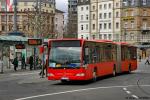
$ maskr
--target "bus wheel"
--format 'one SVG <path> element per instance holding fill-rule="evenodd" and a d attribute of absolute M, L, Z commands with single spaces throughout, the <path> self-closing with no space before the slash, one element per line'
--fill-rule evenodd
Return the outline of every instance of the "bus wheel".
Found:
<path fill-rule="evenodd" d="M 92 80 L 94 83 L 97 79 L 97 73 L 95 68 L 93 72 L 93 78 Z"/>
<path fill-rule="evenodd" d="M 116 75 L 116 68 L 114 68 L 113 71 L 112 75 L 113 73 L 113 77 L 117 76 Z"/>

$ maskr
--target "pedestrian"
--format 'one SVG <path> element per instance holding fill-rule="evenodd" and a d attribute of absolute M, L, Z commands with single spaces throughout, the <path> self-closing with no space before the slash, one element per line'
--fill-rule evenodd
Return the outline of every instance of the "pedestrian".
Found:
<path fill-rule="evenodd" d="M 41 66 L 41 70 L 39 74 L 40 75 L 42 75 L 42 71 L 44 76 L 45 74 L 44 72 L 45 68 L 45 64 L 42 69 L 42 61 L 40 59 L 40 64 L 39 65 Z"/>
<path fill-rule="evenodd" d="M 141 62 L 141 55 L 139 55 L 139 62 Z"/>
<path fill-rule="evenodd" d="M 39 72 L 39 75 L 42 75 L 42 71 L 44 76 L 45 74 L 45 70 L 47 74 L 47 69 L 48 61 L 47 59 L 45 64 L 43 69 L 42 67 L 40 74 Z"/>
<path fill-rule="evenodd" d="M 14 67 L 14 70 L 17 71 L 18 65 L 18 57 L 17 57 L 15 58 L 14 58 L 13 63 Z"/>
<path fill-rule="evenodd" d="M 31 71 L 33 67 L 33 56 L 31 55 L 29 59 L 30 69 Z"/>
<path fill-rule="evenodd" d="M 3 61 L 1 56 L 0 59 L 0 72 L 3 73 Z"/>
<path fill-rule="evenodd" d="M 25 60 L 25 56 L 22 56 L 22 60 L 20 61 L 22 61 L 22 65 L 21 69 L 26 69 Z"/>
<path fill-rule="evenodd" d="M 148 64 L 149 65 L 150 64 L 149 61 L 149 57 L 146 57 L 146 60 L 145 65 Z"/>

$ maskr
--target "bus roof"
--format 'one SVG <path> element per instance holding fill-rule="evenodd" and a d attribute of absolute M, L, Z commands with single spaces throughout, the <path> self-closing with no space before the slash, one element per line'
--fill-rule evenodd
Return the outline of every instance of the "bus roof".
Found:
<path fill-rule="evenodd" d="M 67 41 L 72 40 L 78 40 L 83 41 L 96 42 L 100 42 L 111 43 L 115 43 L 113 41 L 107 40 L 90 40 L 82 39 L 70 38 L 65 38 L 61 39 L 49 39 L 49 41 L 56 41 L 69 40 Z"/>

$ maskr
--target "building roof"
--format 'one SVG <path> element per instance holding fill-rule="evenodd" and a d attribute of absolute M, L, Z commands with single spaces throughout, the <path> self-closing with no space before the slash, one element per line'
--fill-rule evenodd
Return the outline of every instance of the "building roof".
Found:
<path fill-rule="evenodd" d="M 64 13 L 66 12 L 60 11 L 62 10 L 55 9 L 55 12 L 58 13 Z"/>

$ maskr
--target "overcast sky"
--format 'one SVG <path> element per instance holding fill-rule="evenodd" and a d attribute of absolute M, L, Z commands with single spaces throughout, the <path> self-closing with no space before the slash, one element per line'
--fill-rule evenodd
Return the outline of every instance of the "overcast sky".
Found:
<path fill-rule="evenodd" d="M 69 0 L 56 0 L 56 8 L 65 12 L 67 12 L 67 8 L 68 10 L 67 6 L 68 7 L 67 1 Z"/>

